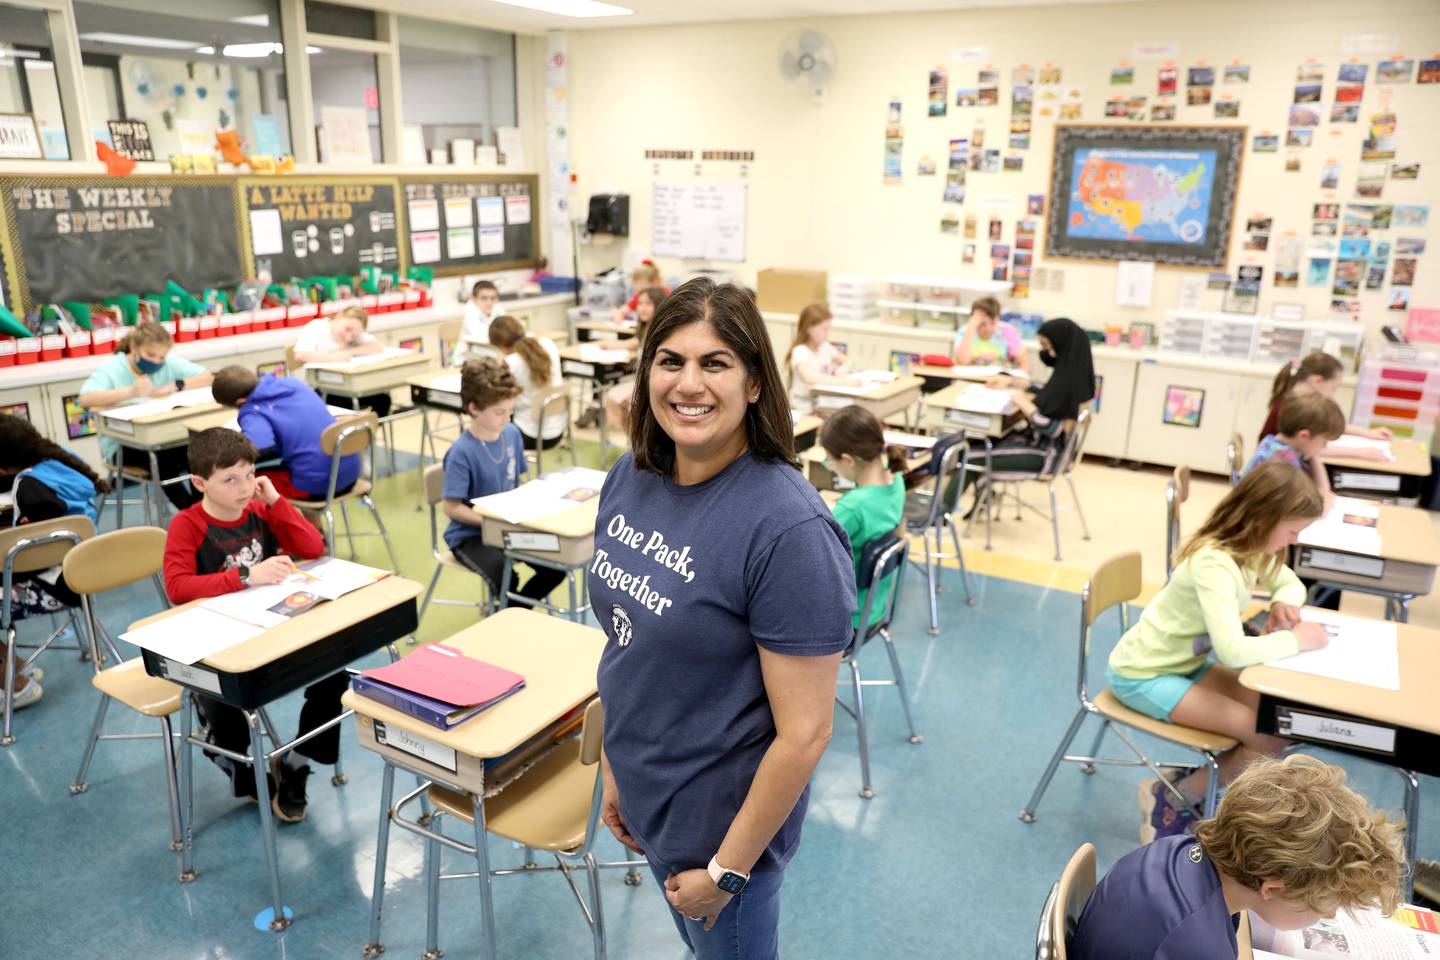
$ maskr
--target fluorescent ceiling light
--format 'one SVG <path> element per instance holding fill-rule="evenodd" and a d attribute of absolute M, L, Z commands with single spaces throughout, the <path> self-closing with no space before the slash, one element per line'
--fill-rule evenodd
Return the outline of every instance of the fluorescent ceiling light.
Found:
<path fill-rule="evenodd" d="M 256 14 L 229 18 L 230 22 L 262 27 L 267 27 L 271 24 L 267 14 Z"/>
<path fill-rule="evenodd" d="M 159 38 L 104 32 L 81 33 L 78 39 L 92 42 L 165 49 L 186 50 L 196 49 L 193 41 L 172 40 Z"/>
<path fill-rule="evenodd" d="M 34 51 L 4 48 L 0 48 L 0 58 L 39 58 L 40 54 Z"/>
<path fill-rule="evenodd" d="M 593 18 L 632 15 L 634 11 L 629 8 L 593 0 L 496 0 L 496 2 L 546 13 L 577 18 Z"/>
<path fill-rule="evenodd" d="M 223 47 L 222 56 L 238 59 L 265 58 L 277 54 L 283 54 L 283 44 L 276 42 L 259 42 L 243 44 L 229 44 Z M 207 46 L 195 51 L 201 54 L 214 55 L 214 48 Z M 308 54 L 317 54 L 321 52 L 320 48 L 307 45 L 305 49 Z"/>

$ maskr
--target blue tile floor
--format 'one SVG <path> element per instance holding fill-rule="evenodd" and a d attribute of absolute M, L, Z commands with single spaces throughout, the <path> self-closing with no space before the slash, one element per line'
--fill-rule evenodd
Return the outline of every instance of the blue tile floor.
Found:
<path fill-rule="evenodd" d="M 1104 867 L 1137 845 L 1136 771 L 1109 768 L 1087 777 L 1071 765 L 1060 769 L 1031 826 L 1016 817 L 1075 708 L 1074 675 L 1078 596 L 1007 580 L 976 577 L 977 606 L 967 609 L 953 578 L 942 598 L 942 635 L 928 636 L 921 578 L 909 582 L 896 633 L 925 743 L 910 745 L 893 691 L 872 688 L 869 698 L 876 797 L 861 800 L 854 724 L 837 710 L 834 741 L 818 770 L 800 852 L 786 876 L 781 939 L 786 958 L 854 956 L 1017 958 L 1031 956 L 1036 917 L 1049 886 L 1076 844 L 1094 841 Z M 196 754 L 196 883 L 177 885 L 179 855 L 169 851 L 161 756 L 156 742 L 101 743 L 85 795 L 68 795 L 95 703 L 88 667 L 68 652 L 45 655 L 45 700 L 15 717 L 19 743 L 0 750 L 0 806 L 7 822 L 0 848 L 5 920 L 0 925 L 0 957 L 144 957 L 158 960 L 355 959 L 366 941 L 381 766 L 345 733 L 348 786 L 333 788 L 324 769 L 312 778 L 308 819 L 280 830 L 281 869 L 297 923 L 283 934 L 256 931 L 251 921 L 268 896 L 255 808 L 230 799 L 220 775 Z M 588 958 L 589 932 L 561 878 L 545 874 L 495 880 L 501 958 Z M 655 887 L 631 887 L 613 870 L 602 878 L 611 957 L 669 960 L 684 955 Z M 385 904 L 387 956 L 417 956 L 424 947 L 424 899 L 419 842 L 392 834 Z M 444 887 L 440 944 L 451 958 L 477 956 L 480 932 L 474 882 L 456 880 Z M 147 584 L 103 597 L 101 612 L 112 634 L 156 606 Z M 1397 809 L 1401 781 L 1385 767 L 1345 759 L 1355 784 L 1377 803 Z M 1440 793 L 1428 780 L 1422 855 L 1440 855 Z M 145 731 L 155 723 L 115 708 L 108 731 Z M 284 734 L 294 729 L 299 697 L 291 696 L 272 711 Z M 888 664 L 877 644 L 862 654 L 872 676 L 885 675 Z M 502 842 L 491 843 L 495 865 L 518 865 L 521 854 Z M 1107 650 L 1118 634 L 1113 617 L 1103 623 L 1096 646 Z M 46 622 L 22 624 L 22 639 L 34 639 Z M 601 853 L 618 858 L 620 847 L 607 839 Z M 471 868 L 452 853 L 446 869 Z"/>

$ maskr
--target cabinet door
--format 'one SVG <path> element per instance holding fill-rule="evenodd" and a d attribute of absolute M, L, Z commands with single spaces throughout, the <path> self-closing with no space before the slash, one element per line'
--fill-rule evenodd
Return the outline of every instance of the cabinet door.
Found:
<path fill-rule="evenodd" d="M 1092 413 L 1091 425 L 1086 440 L 1085 453 L 1121 459 L 1126 456 L 1138 363 L 1133 359 L 1096 358 L 1093 362 L 1097 380 L 1097 394 L 1091 405 Z"/>
<path fill-rule="evenodd" d="M 104 465 L 99 446 L 95 415 L 78 407 L 74 401 L 78 396 L 85 379 L 75 379 L 45 384 L 42 389 L 48 425 L 48 437 L 69 449 L 103 475 Z M 39 426 L 37 419 L 32 415 L 32 422 Z"/>
<path fill-rule="evenodd" d="M 1131 459 L 1166 466 L 1188 465 L 1193 469 L 1222 475 L 1228 473 L 1226 446 L 1235 422 L 1236 403 L 1243 392 L 1245 378 L 1240 375 L 1172 366 L 1161 363 L 1141 363 L 1138 368 L 1126 455 Z"/>

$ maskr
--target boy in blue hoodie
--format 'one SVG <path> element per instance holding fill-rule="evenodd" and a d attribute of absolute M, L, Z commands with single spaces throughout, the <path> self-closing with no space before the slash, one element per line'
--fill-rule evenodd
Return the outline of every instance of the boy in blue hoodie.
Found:
<path fill-rule="evenodd" d="M 297 378 L 268 376 L 262 379 L 246 367 L 231 364 L 215 374 L 212 391 L 216 403 L 239 408 L 238 418 L 241 431 L 267 459 L 278 454 L 284 469 L 264 471 L 281 495 L 287 499 L 324 500 L 329 482 L 331 459 L 321 448 L 321 434 L 336 420 L 318 394 Z M 336 493 L 343 493 L 351 487 L 360 475 L 360 455 L 353 454 L 342 458 L 336 482 Z"/>

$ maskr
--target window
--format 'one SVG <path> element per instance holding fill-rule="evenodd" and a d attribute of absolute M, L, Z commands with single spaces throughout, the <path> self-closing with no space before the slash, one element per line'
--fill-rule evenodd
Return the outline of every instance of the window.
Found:
<path fill-rule="evenodd" d="M 378 162 L 382 157 L 376 58 L 374 54 L 341 49 L 308 47 L 315 121 L 320 130 L 318 156 L 321 162 L 364 163 L 364 142 L 369 141 L 369 162 Z M 327 115 L 334 130 L 326 131 Z M 366 130 L 362 136 L 357 128 L 363 123 Z M 327 141 L 334 145 L 334 150 L 327 149 Z"/>
<path fill-rule="evenodd" d="M 286 105 L 278 10 L 275 0 L 211 0 L 202 4 L 174 4 L 156 0 L 108 0 L 104 3 L 76 1 L 74 9 L 84 67 L 90 125 L 99 140 L 107 138 L 107 121 L 119 118 L 146 122 L 157 161 L 175 154 L 212 154 L 215 131 L 235 128 L 251 154 L 291 153 L 288 111 Z"/>
<path fill-rule="evenodd" d="M 452 139 L 474 139 L 478 144 L 495 145 L 495 128 L 516 125 L 516 103 L 514 34 L 449 23 L 400 16 L 398 28 L 400 46 L 403 117 L 407 130 L 406 143 L 415 142 L 413 128 L 418 127 L 426 150 L 446 149 Z M 406 162 L 426 162 L 427 157 L 405 157 Z"/>
<path fill-rule="evenodd" d="M 65 123 L 51 51 L 51 43 L 47 17 L 42 11 L 15 8 L 0 4 L 0 17 L 5 23 L 4 35 L 0 39 L 0 113 L 33 114 L 46 159 L 69 160 Z"/>

